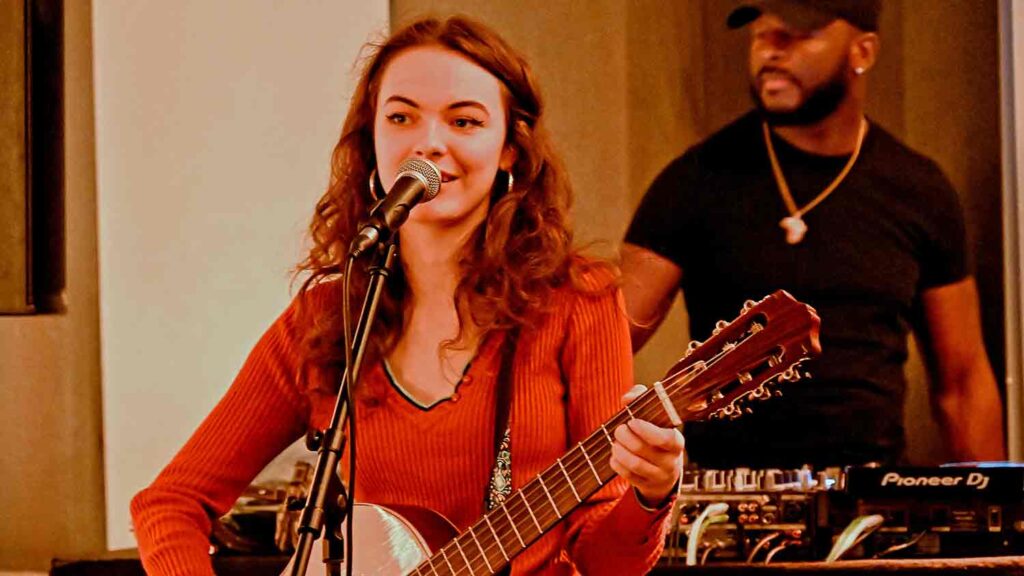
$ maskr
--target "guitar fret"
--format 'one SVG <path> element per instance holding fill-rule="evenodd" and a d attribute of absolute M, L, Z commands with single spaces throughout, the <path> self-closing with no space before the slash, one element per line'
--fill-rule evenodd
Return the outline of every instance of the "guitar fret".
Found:
<path fill-rule="evenodd" d="M 485 515 L 484 519 L 492 533 L 501 553 L 507 563 L 510 560 L 502 544 L 489 519 L 489 515 Z"/>
<path fill-rule="evenodd" d="M 681 429 L 683 423 L 668 394 L 660 381 L 653 383 L 652 386 L 656 393 L 669 420 L 673 428 Z"/>
<path fill-rule="evenodd" d="M 515 522 L 512 518 L 506 506 L 503 504 L 499 507 L 504 511 L 505 515 L 508 519 L 510 526 L 517 537 L 522 547 L 525 548 L 526 544 L 520 534 L 517 527 Z"/>
<path fill-rule="evenodd" d="M 541 474 L 536 477 L 549 501 L 554 509 L 557 516 L 560 520 L 562 518 L 562 514 L 545 485 Z"/>
<path fill-rule="evenodd" d="M 454 539 L 455 544 L 467 567 L 469 571 L 471 576 L 476 576 L 469 561 L 462 548 L 458 538 Z"/>
<path fill-rule="evenodd" d="M 543 535 L 544 531 L 533 512 L 531 507 L 525 496 L 524 490 L 520 490 L 518 493 L 523 501 L 529 514 L 537 528 L 539 535 Z"/>
<path fill-rule="evenodd" d="M 496 572 L 490 564 L 485 551 L 478 539 L 472 527 L 468 531 L 476 545 L 480 551 L 482 557 L 490 573 L 494 574 Z"/>
<path fill-rule="evenodd" d="M 456 572 L 453 566 L 448 558 L 444 548 L 441 548 L 442 557 L 447 565 L 452 574 L 455 574 Z"/>
<path fill-rule="evenodd" d="M 625 407 L 625 411 L 629 414 L 631 418 L 636 418 L 629 405 L 626 405 Z"/>
<path fill-rule="evenodd" d="M 612 444 L 615 442 L 607 430 L 604 424 L 601 424 L 601 429 L 609 443 Z"/>
<path fill-rule="evenodd" d="M 577 444 L 595 478 L 600 486 L 602 480 L 596 469 L 592 463 L 586 451 L 581 442 Z"/>
<path fill-rule="evenodd" d="M 431 572 L 436 576 L 440 576 L 436 570 L 431 559 L 428 559 L 427 563 L 430 568 Z"/>
<path fill-rule="evenodd" d="M 583 502 L 579 495 L 573 483 L 571 478 L 565 469 L 563 464 L 560 458 L 555 460 L 564 475 L 573 494 L 577 501 L 578 502 Z"/>

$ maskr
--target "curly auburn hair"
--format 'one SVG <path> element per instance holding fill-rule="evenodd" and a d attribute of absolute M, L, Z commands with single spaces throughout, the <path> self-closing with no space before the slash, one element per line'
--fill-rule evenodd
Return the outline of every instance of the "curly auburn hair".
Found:
<path fill-rule="evenodd" d="M 349 244 L 372 202 L 367 183 L 376 164 L 373 129 L 382 74 L 390 62 L 404 50 L 425 45 L 439 46 L 463 56 L 485 69 L 500 81 L 506 108 L 506 143 L 514 148 L 516 160 L 512 172 L 514 187 L 509 189 L 507 177 L 496 176 L 487 217 L 464 247 L 460 259 L 461 277 L 455 296 L 460 323 L 459 337 L 444 346 L 452 345 L 464 336 L 465 322 L 472 321 L 482 334 L 532 324 L 544 310 L 552 290 L 568 282 L 582 291 L 581 272 L 595 264 L 581 258 L 574 247 L 568 216 L 572 193 L 566 172 L 541 122 L 543 107 L 538 87 L 526 60 L 491 29 L 462 15 L 445 19 L 423 18 L 403 27 L 381 43 L 371 45 L 333 156 L 330 185 L 317 204 L 309 231 L 313 242 L 308 256 L 298 267 L 297 274 L 310 273 L 301 286 L 300 296 L 307 296 L 314 287 L 340 291 L 342 282 L 327 282 L 343 275 Z M 394 345 L 403 328 L 402 300 L 408 288 L 400 269 L 391 275 L 379 306 L 377 325 L 366 351 L 367 360 L 386 354 Z M 305 344 L 307 361 L 321 368 L 339 368 L 343 362 L 341 312 L 313 319 Z M 367 272 L 353 265 L 351 284 L 353 306 L 362 303 L 367 287 Z"/>

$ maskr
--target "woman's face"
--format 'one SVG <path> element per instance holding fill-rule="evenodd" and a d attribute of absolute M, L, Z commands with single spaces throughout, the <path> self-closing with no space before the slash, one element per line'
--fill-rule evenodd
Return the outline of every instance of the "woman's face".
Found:
<path fill-rule="evenodd" d="M 511 149 L 505 146 L 506 132 L 506 109 L 499 80 L 483 68 L 458 53 L 436 46 L 424 46 L 405 50 L 393 58 L 382 73 L 374 123 L 374 141 L 378 173 L 385 188 L 390 188 L 403 161 L 417 156 L 436 163 L 442 174 L 442 185 L 436 198 L 414 208 L 410 214 L 410 223 L 450 226 L 468 222 L 474 225 L 486 219 L 490 193 L 498 169 L 509 169 L 513 160 Z"/>

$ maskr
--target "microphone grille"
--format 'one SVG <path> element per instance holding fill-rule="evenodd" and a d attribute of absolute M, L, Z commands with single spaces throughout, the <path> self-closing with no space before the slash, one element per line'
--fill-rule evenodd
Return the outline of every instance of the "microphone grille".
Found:
<path fill-rule="evenodd" d="M 441 183 L 441 173 L 438 167 L 433 163 L 427 160 L 418 158 L 410 158 L 403 162 L 398 169 L 399 176 L 406 173 L 420 176 L 427 183 L 427 188 L 424 193 L 423 201 L 428 201 L 435 197 L 439 191 Z"/>

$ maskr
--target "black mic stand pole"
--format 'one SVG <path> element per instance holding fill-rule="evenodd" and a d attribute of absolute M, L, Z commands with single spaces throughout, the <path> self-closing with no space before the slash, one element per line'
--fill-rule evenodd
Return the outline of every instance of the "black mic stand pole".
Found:
<path fill-rule="evenodd" d="M 319 439 L 318 459 L 309 487 L 305 505 L 299 519 L 297 530 L 299 538 L 291 564 L 290 576 L 305 576 L 313 543 L 326 526 L 324 559 L 330 574 L 340 574 L 340 563 L 344 558 L 341 534 L 341 524 L 344 519 L 343 506 L 338 497 L 344 495 L 344 489 L 337 475 L 337 468 L 345 443 L 344 425 L 348 418 L 348 394 L 353 382 L 357 382 L 368 336 L 377 312 L 377 308 L 385 281 L 393 268 L 396 252 L 394 237 L 377 248 L 377 261 L 370 267 L 367 291 L 358 322 L 354 331 L 352 349 L 352 365 L 345 369 L 334 412 L 330 424 Z"/>

